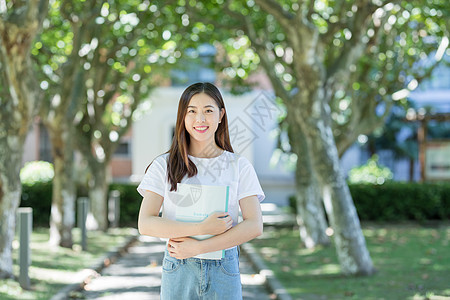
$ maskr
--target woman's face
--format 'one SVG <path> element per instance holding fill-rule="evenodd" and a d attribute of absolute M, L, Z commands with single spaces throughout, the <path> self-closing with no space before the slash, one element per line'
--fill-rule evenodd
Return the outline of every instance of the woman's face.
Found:
<path fill-rule="evenodd" d="M 214 99 L 204 93 L 200 93 L 193 96 L 189 102 L 185 119 L 185 127 L 191 137 L 191 141 L 206 142 L 214 142 L 214 135 L 222 118 L 224 113 L 224 109 L 220 110 Z"/>

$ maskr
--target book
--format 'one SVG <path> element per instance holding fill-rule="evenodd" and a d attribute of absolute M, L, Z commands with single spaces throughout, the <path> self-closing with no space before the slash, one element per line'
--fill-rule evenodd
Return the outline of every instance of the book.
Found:
<path fill-rule="evenodd" d="M 178 183 L 175 199 L 171 199 L 176 205 L 176 211 L 175 215 L 177 221 L 188 222 L 200 222 L 206 219 L 211 214 L 215 212 L 228 212 L 229 190 L 229 186 L 225 186 L 203 185 Z M 225 250 L 223 250 L 206 253 L 195 256 L 195 257 L 205 259 L 220 259 L 224 257 Z M 211 237 L 214 235 L 198 235 L 196 236 L 191 237 L 198 240 L 203 240 Z"/>

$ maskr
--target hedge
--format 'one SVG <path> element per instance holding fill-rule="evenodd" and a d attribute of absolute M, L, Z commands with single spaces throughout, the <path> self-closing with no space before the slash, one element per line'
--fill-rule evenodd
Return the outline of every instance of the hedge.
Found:
<path fill-rule="evenodd" d="M 119 184 L 115 183 L 110 185 L 110 190 L 118 190 L 120 193 L 120 213 L 121 211 L 120 220 L 120 226 L 128 226 L 137 227 L 137 222 L 140 205 L 142 200 L 142 196 L 137 192 L 137 184 Z"/>
<path fill-rule="evenodd" d="M 22 186 L 22 193 L 20 207 L 33 207 L 33 226 L 49 226 L 50 212 L 51 208 L 52 190 L 52 185 L 51 181 L 46 183 L 37 183 L 29 185 L 24 183 Z"/>
<path fill-rule="evenodd" d="M 400 183 L 388 183 L 381 185 L 373 185 L 357 184 L 349 186 L 359 216 L 361 220 L 385 221 L 392 221 L 415 220 L 419 221 L 432 220 L 441 220 L 450 219 L 450 184 L 426 183 L 428 184 L 408 183 Z"/>
<path fill-rule="evenodd" d="M 52 196 L 52 183 L 36 183 L 32 185 L 22 185 L 22 196 L 20 206 L 23 207 L 33 207 L 33 226 L 49 227 Z M 138 185 L 132 184 L 110 184 L 110 190 L 119 190 L 121 195 L 120 208 L 121 213 L 120 218 L 120 226 L 128 226 L 137 227 L 137 218 L 142 198 L 138 193 L 136 189 Z M 80 192 L 82 196 L 86 196 L 87 192 Z"/>
<path fill-rule="evenodd" d="M 422 183 L 388 182 L 382 185 L 364 184 L 349 184 L 349 188 L 360 220 L 365 221 L 396 221 L 413 220 L 417 221 L 434 220 L 450 220 L 450 183 Z M 295 203 L 295 197 L 291 196 L 289 200 L 291 208 L 296 212 Z"/>
<path fill-rule="evenodd" d="M 391 182 L 382 185 L 354 184 L 349 185 L 353 200 L 359 216 L 362 221 L 391 221 L 414 220 L 418 221 L 431 220 L 450 220 L 450 183 L 413 183 Z M 33 207 L 33 222 L 35 226 L 48 226 L 51 206 L 52 188 L 51 183 L 37 183 L 33 185 L 23 185 L 21 206 Z M 120 226 L 130 226 L 137 227 L 138 214 L 142 197 L 137 193 L 137 184 L 123 184 L 115 183 L 110 185 L 110 190 L 119 190 L 121 196 L 120 207 L 121 211 Z M 290 200 L 293 207 L 294 196 Z"/>

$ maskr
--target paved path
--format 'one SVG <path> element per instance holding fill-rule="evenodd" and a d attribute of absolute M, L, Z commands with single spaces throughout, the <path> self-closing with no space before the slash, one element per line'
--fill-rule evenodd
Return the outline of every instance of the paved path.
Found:
<path fill-rule="evenodd" d="M 93 280 L 84 287 L 82 299 L 117 300 L 148 300 L 159 299 L 159 294 L 161 279 L 161 262 L 162 262 L 165 244 L 158 239 L 154 238 L 141 236 L 136 244 L 129 248 L 127 253 L 115 263 L 104 269 L 101 275 Z M 254 270 L 243 254 L 240 258 L 241 279 L 243 286 L 243 298 L 248 300 L 252 299 L 257 300 L 267 300 L 271 298 L 265 286 L 265 279 L 262 275 L 256 274 Z"/>

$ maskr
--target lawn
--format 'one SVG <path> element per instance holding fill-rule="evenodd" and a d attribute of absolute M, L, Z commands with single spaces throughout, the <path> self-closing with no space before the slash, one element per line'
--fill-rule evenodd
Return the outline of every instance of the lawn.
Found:
<path fill-rule="evenodd" d="M 107 232 L 102 232 L 92 231 L 88 232 L 87 251 L 81 251 L 81 247 L 77 244 L 71 249 L 57 247 L 53 248 L 48 245 L 49 233 L 48 229 L 42 228 L 34 229 L 31 240 L 31 253 L 32 263 L 29 269 L 29 274 L 31 281 L 31 290 L 23 290 L 16 280 L 0 280 L 0 299 L 4 300 L 15 299 L 37 299 L 48 300 L 62 288 L 68 284 L 75 283 L 77 272 L 95 265 L 107 252 L 115 250 L 119 246 L 123 245 L 135 232 L 131 228 L 117 229 L 112 229 Z M 18 246 L 16 240 L 13 244 L 14 273 L 17 277 L 19 273 L 18 260 Z M 80 231 L 74 228 L 74 242 L 80 241 Z"/>
<path fill-rule="evenodd" d="M 368 277 L 348 277 L 341 275 L 334 247 L 319 247 L 313 250 L 305 249 L 301 245 L 297 230 L 266 228 L 262 237 L 251 242 L 265 261 L 269 268 L 272 268 L 276 276 L 294 299 L 446 299 L 450 299 L 450 227 L 448 222 L 432 227 L 427 227 L 414 224 L 382 225 L 363 225 L 363 230 L 371 257 L 377 270 L 375 275 Z"/>

